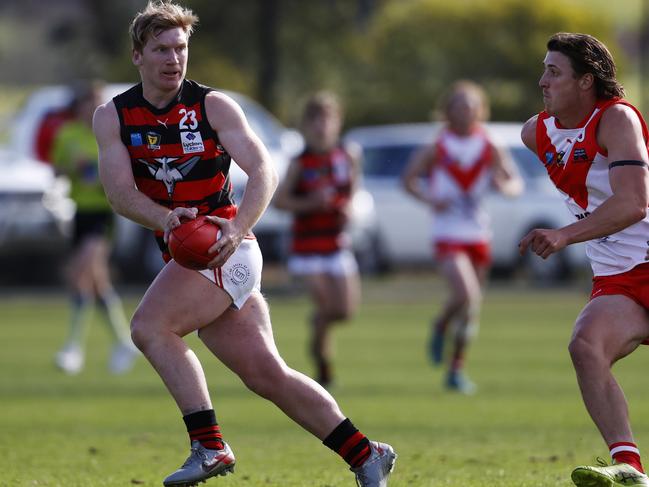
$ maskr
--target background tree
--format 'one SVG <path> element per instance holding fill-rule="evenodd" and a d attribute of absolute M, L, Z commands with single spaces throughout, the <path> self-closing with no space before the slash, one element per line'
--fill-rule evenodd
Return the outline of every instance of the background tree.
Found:
<path fill-rule="evenodd" d="M 492 100 L 492 119 L 521 120 L 540 108 L 537 85 L 547 38 L 556 31 L 585 31 L 602 39 L 611 48 L 624 76 L 631 75 L 626 54 L 640 56 L 643 51 L 628 40 L 638 37 L 631 31 L 619 36 L 605 0 L 577 0 L 570 2 L 558 0 L 456 0 L 311 0 L 180 0 L 199 14 L 201 22 L 191 41 L 189 75 L 203 83 L 248 94 L 263 103 L 287 124 L 294 124 L 301 100 L 312 91 L 326 87 L 340 93 L 346 105 L 348 125 L 428 120 L 441 91 L 456 78 L 470 78 L 484 84 Z M 24 86 L 68 82 L 79 77 L 97 76 L 113 82 L 137 82 L 138 76 L 130 61 L 129 19 L 146 5 L 146 0 L 20 0 L 0 3 L 0 59 L 3 63 L 0 83 Z M 627 24 L 639 30 L 642 10 L 638 6 L 635 24 Z M 625 15 L 634 15 L 630 8 L 624 8 Z"/>

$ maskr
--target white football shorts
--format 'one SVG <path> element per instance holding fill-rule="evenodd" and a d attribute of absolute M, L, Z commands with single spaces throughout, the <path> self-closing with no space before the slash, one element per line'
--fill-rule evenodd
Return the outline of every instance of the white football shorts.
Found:
<path fill-rule="evenodd" d="M 344 249 L 330 254 L 295 254 L 290 256 L 288 262 L 288 268 L 291 273 L 298 276 L 318 274 L 327 274 L 337 276 L 345 276 L 358 272 L 358 266 L 355 258 L 353 254 L 350 250 Z"/>
<path fill-rule="evenodd" d="M 246 237 L 237 249 L 221 268 L 209 269 L 197 271 L 220 287 L 229 294 L 233 301 L 232 306 L 239 310 L 254 290 L 260 291 L 263 260 L 257 240 L 253 237 Z"/>

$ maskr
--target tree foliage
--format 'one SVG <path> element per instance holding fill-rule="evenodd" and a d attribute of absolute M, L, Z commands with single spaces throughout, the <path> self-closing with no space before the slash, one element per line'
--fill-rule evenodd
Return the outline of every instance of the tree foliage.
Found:
<path fill-rule="evenodd" d="M 454 0 L 240 0 L 181 0 L 198 14 L 201 21 L 191 41 L 189 76 L 209 85 L 244 92 L 263 102 L 288 124 L 294 122 L 302 98 L 316 89 L 327 88 L 338 92 L 346 103 L 348 125 L 427 120 L 441 92 L 454 80 L 466 77 L 484 84 L 491 98 L 493 119 L 520 121 L 539 108 L 540 98 L 537 83 L 548 37 L 558 31 L 586 31 L 606 42 L 619 64 L 625 58 L 615 38 L 611 20 L 579 4 L 557 0 Z M 111 81 L 136 81 L 137 73 L 131 63 L 127 24 L 134 14 L 146 5 L 146 0 L 66 0 L 49 9 L 50 16 L 35 16 L 23 11 L 15 32 L 38 32 L 40 28 L 44 33 L 19 43 L 4 45 L 0 53 L 5 63 L 14 67 L 11 78 L 45 83 L 66 81 L 77 76 L 99 76 Z M 64 10 L 76 2 L 83 7 L 66 16 Z M 24 74 L 20 72 L 22 58 L 33 58 L 33 63 L 23 63 Z M 38 6 L 38 0 L 31 1 L 22 8 Z M 33 66 L 53 67 L 34 71 Z M 40 37 L 40 51 L 33 47 Z"/>
<path fill-rule="evenodd" d="M 504 120 L 520 120 L 537 109 L 540 99 L 537 86 L 548 37 L 558 31 L 588 32 L 599 37 L 611 46 L 610 26 L 595 16 L 559 1 L 528 2 L 519 0 L 458 2 L 441 2 L 433 0 L 410 0 L 391 3 L 382 10 L 375 20 L 368 44 L 373 49 L 365 70 L 365 88 L 357 86 L 351 104 L 361 103 L 359 98 L 369 92 L 371 105 L 365 107 L 367 119 L 402 121 L 426 119 L 435 105 L 437 98 L 449 83 L 460 78 L 472 79 L 483 84 L 491 97 L 493 118 Z M 390 102 L 395 98 L 399 99 L 398 105 Z"/>

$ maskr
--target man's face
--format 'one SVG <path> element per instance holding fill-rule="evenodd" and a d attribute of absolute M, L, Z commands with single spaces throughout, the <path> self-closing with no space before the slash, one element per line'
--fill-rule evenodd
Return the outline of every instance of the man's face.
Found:
<path fill-rule="evenodd" d="M 326 108 L 316 114 L 314 114 L 304 122 L 303 129 L 304 135 L 307 143 L 312 149 L 319 150 L 328 150 L 337 144 L 340 133 L 342 121 L 339 113 L 335 110 L 331 108 Z"/>
<path fill-rule="evenodd" d="M 568 109 L 575 104 L 579 97 L 581 91 L 579 80 L 575 75 L 569 59 L 566 55 L 556 51 L 548 51 L 544 60 L 544 70 L 539 82 L 542 92 L 545 110 L 551 115 L 557 116 Z"/>
<path fill-rule="evenodd" d="M 469 130 L 472 126 L 480 121 L 483 112 L 482 101 L 477 93 L 466 90 L 460 90 L 453 95 L 447 107 L 447 117 L 451 125 L 463 131 Z"/>
<path fill-rule="evenodd" d="M 143 47 L 141 51 L 133 50 L 133 63 L 138 67 L 144 85 L 163 91 L 173 91 L 178 89 L 185 76 L 188 56 L 188 35 L 182 28 L 178 27 L 162 31 L 156 36 L 151 36 Z"/>

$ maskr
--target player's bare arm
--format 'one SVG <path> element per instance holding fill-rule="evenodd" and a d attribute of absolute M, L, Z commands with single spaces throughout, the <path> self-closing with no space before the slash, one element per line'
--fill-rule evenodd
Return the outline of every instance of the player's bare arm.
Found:
<path fill-rule="evenodd" d="M 536 155 L 537 150 L 536 137 L 536 128 L 538 115 L 534 115 L 529 119 L 525 123 L 521 131 L 521 139 L 524 145 L 529 149 Z"/>
<path fill-rule="evenodd" d="M 536 229 L 523 238 L 519 247 L 522 254 L 529 245 L 531 250 L 544 258 L 570 244 L 607 236 L 615 233 L 645 218 L 649 201 L 649 173 L 647 169 L 647 156 L 641 124 L 636 114 L 631 108 L 621 105 L 616 105 L 607 110 L 600 123 L 598 135 L 598 143 L 607 150 L 610 163 L 609 178 L 613 195 L 587 217 L 558 230 Z M 637 161 L 642 165 L 628 164 L 628 161 Z"/>
<path fill-rule="evenodd" d="M 523 191 L 524 187 L 524 183 L 515 164 L 512 159 L 509 153 L 494 145 L 493 174 L 493 184 L 498 191 L 504 195 L 510 197 L 515 197 L 520 195 Z"/>
<path fill-rule="evenodd" d="M 93 120 L 93 127 L 99 150 L 99 174 L 106 195 L 113 209 L 119 214 L 139 224 L 151 229 L 165 231 L 165 242 L 169 231 L 179 225 L 184 218 L 193 219 L 198 211 L 194 208 L 177 208 L 172 211 L 156 203 L 137 189 L 133 176 L 129 154 L 120 137 L 119 117 L 112 101 L 97 108 Z"/>
<path fill-rule="evenodd" d="M 417 199 L 429 205 L 433 203 L 428 192 L 421 187 L 420 180 L 421 176 L 429 173 L 435 163 L 435 145 L 429 145 L 419 150 L 415 153 L 406 167 L 402 175 L 402 184 L 406 191 Z"/>
<path fill-rule="evenodd" d="M 242 110 L 230 97 L 218 92 L 210 92 L 205 99 L 206 114 L 211 126 L 219 135 L 220 142 L 233 159 L 248 176 L 245 192 L 236 217 L 230 221 L 214 217 L 209 217 L 221 227 L 222 236 L 210 250 L 218 253 L 213 261 L 209 264 L 210 268 L 219 267 L 225 263 L 261 216 L 268 205 L 277 186 L 277 174 L 267 150 L 249 125 Z"/>
<path fill-rule="evenodd" d="M 344 146 L 344 150 L 348 156 L 350 161 L 351 167 L 350 178 L 351 176 L 351 194 L 353 195 L 360 186 L 362 177 L 362 149 L 357 143 L 346 143 Z"/>

